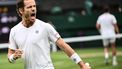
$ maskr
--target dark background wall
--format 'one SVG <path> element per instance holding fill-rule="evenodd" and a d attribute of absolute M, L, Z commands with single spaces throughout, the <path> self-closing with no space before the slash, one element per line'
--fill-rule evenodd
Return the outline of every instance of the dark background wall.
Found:
<path fill-rule="evenodd" d="M 117 19 L 119 27 L 120 27 L 120 32 L 122 32 L 122 19 L 121 21 L 122 15 L 122 0 L 90 0 L 93 2 L 91 2 L 92 4 L 90 8 L 91 14 L 89 14 L 86 8 L 85 2 L 87 1 L 85 0 L 36 0 L 37 4 L 37 10 L 38 10 L 37 14 L 37 18 L 38 18 L 46 22 L 48 22 L 52 23 L 63 38 L 71 37 L 84 36 L 97 35 L 99 34 L 95 27 L 96 21 L 98 16 L 102 13 L 102 9 L 105 4 L 109 5 L 111 10 L 111 13 L 115 15 Z M 1 22 L 1 19 L 0 22 L 0 43 L 7 43 L 8 41 L 10 29 L 15 25 L 21 20 L 19 16 L 17 15 L 16 8 L 16 0 L 5 0 L 0 1 L 0 19 L 3 18 L 3 15 L 7 16 L 7 20 L 9 20 L 5 23 Z M 70 44 L 74 47 L 91 47 L 102 46 L 101 40 L 97 40 L 99 41 L 80 42 Z M 17 17 L 17 21 L 8 21 L 12 18 L 9 17 Z M 121 39 L 119 39 L 117 44 L 120 46 L 122 45 L 121 43 Z M 3 12 L 3 9 L 6 8 L 8 9 L 7 12 Z M 5 32 L 7 28 L 9 30 L 5 33 L 3 32 L 3 28 L 5 28 L 4 30 Z M 89 5 L 86 6 L 89 7 Z"/>

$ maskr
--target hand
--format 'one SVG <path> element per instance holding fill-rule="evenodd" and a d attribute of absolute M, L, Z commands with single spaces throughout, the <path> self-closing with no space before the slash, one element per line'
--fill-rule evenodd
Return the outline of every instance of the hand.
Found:
<path fill-rule="evenodd" d="M 83 69 L 91 69 L 91 65 L 90 67 L 89 63 L 87 63 L 79 62 L 80 68 Z"/>
<path fill-rule="evenodd" d="M 15 49 L 14 58 L 15 60 L 19 58 L 21 58 L 22 54 L 23 54 L 22 50 L 18 49 L 16 51 Z"/>
<path fill-rule="evenodd" d="M 116 32 L 116 34 L 121 34 L 118 32 Z"/>

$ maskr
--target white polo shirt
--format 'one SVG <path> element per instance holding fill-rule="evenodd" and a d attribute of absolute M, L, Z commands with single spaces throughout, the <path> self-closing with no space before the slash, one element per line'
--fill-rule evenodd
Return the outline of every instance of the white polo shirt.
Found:
<path fill-rule="evenodd" d="M 28 28 L 24 27 L 21 22 L 11 29 L 9 40 L 10 42 L 9 48 L 12 49 L 16 50 L 17 49 L 21 49 L 23 50 L 23 54 L 22 58 L 24 59 L 25 67 L 25 69 L 54 69 L 51 59 L 50 54 L 50 41 L 54 42 L 58 41 L 57 40 L 60 36 L 56 30 L 49 24 L 42 21 L 38 19 L 36 19 L 36 20 L 33 26 L 32 26 Z"/>
<path fill-rule="evenodd" d="M 115 36 L 115 32 L 113 24 L 116 24 L 117 22 L 117 21 L 114 15 L 113 15 L 109 13 L 105 13 L 101 15 L 98 17 L 97 23 L 100 24 L 100 28 L 101 26 L 100 31 L 101 35 L 105 37 L 111 37 Z"/>

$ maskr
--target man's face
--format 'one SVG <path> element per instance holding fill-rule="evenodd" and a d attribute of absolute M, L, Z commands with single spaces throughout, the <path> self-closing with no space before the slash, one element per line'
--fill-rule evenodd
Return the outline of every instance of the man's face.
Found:
<path fill-rule="evenodd" d="M 36 18 L 36 5 L 35 0 L 24 0 L 24 6 L 25 4 L 23 13 L 24 15 L 23 16 L 25 20 L 30 20 L 28 21 L 34 22 Z"/>

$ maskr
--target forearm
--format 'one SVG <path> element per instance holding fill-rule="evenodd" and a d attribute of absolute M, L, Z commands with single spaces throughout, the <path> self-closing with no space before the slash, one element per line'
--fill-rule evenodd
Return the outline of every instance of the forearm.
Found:
<path fill-rule="evenodd" d="M 118 34 L 119 33 L 119 29 L 117 24 L 114 24 L 116 34 L 117 33 Z"/>
<path fill-rule="evenodd" d="M 85 64 L 78 54 L 71 48 L 68 46 L 69 48 L 64 49 L 64 50 L 70 58 L 70 59 L 80 66 L 82 69 L 85 65 Z"/>
<path fill-rule="evenodd" d="M 117 27 L 116 26 L 115 30 L 118 35 L 119 32 L 119 28 Z"/>
<path fill-rule="evenodd" d="M 70 58 L 75 52 L 70 46 L 66 44 L 66 47 L 61 50 L 65 50 L 64 51 Z"/>
<path fill-rule="evenodd" d="M 67 54 L 70 58 L 71 59 L 77 64 L 81 67 L 80 68 L 84 69 L 88 69 L 92 68 L 88 65 L 89 66 L 85 65 L 85 64 L 80 57 L 68 44 L 64 42 L 62 38 L 59 38 L 59 40 L 57 40 L 56 44 Z"/>
<path fill-rule="evenodd" d="M 74 61 L 76 61 L 74 62 L 78 64 L 81 60 L 82 61 L 79 55 L 66 43 L 61 39 L 60 39 L 58 43 L 58 45 L 70 58 Z M 61 40 L 61 41 L 60 42 L 60 40 Z"/>
<path fill-rule="evenodd" d="M 66 43 L 64 41 L 61 37 L 56 43 L 60 49 L 64 51 L 69 57 L 76 52 Z"/>

